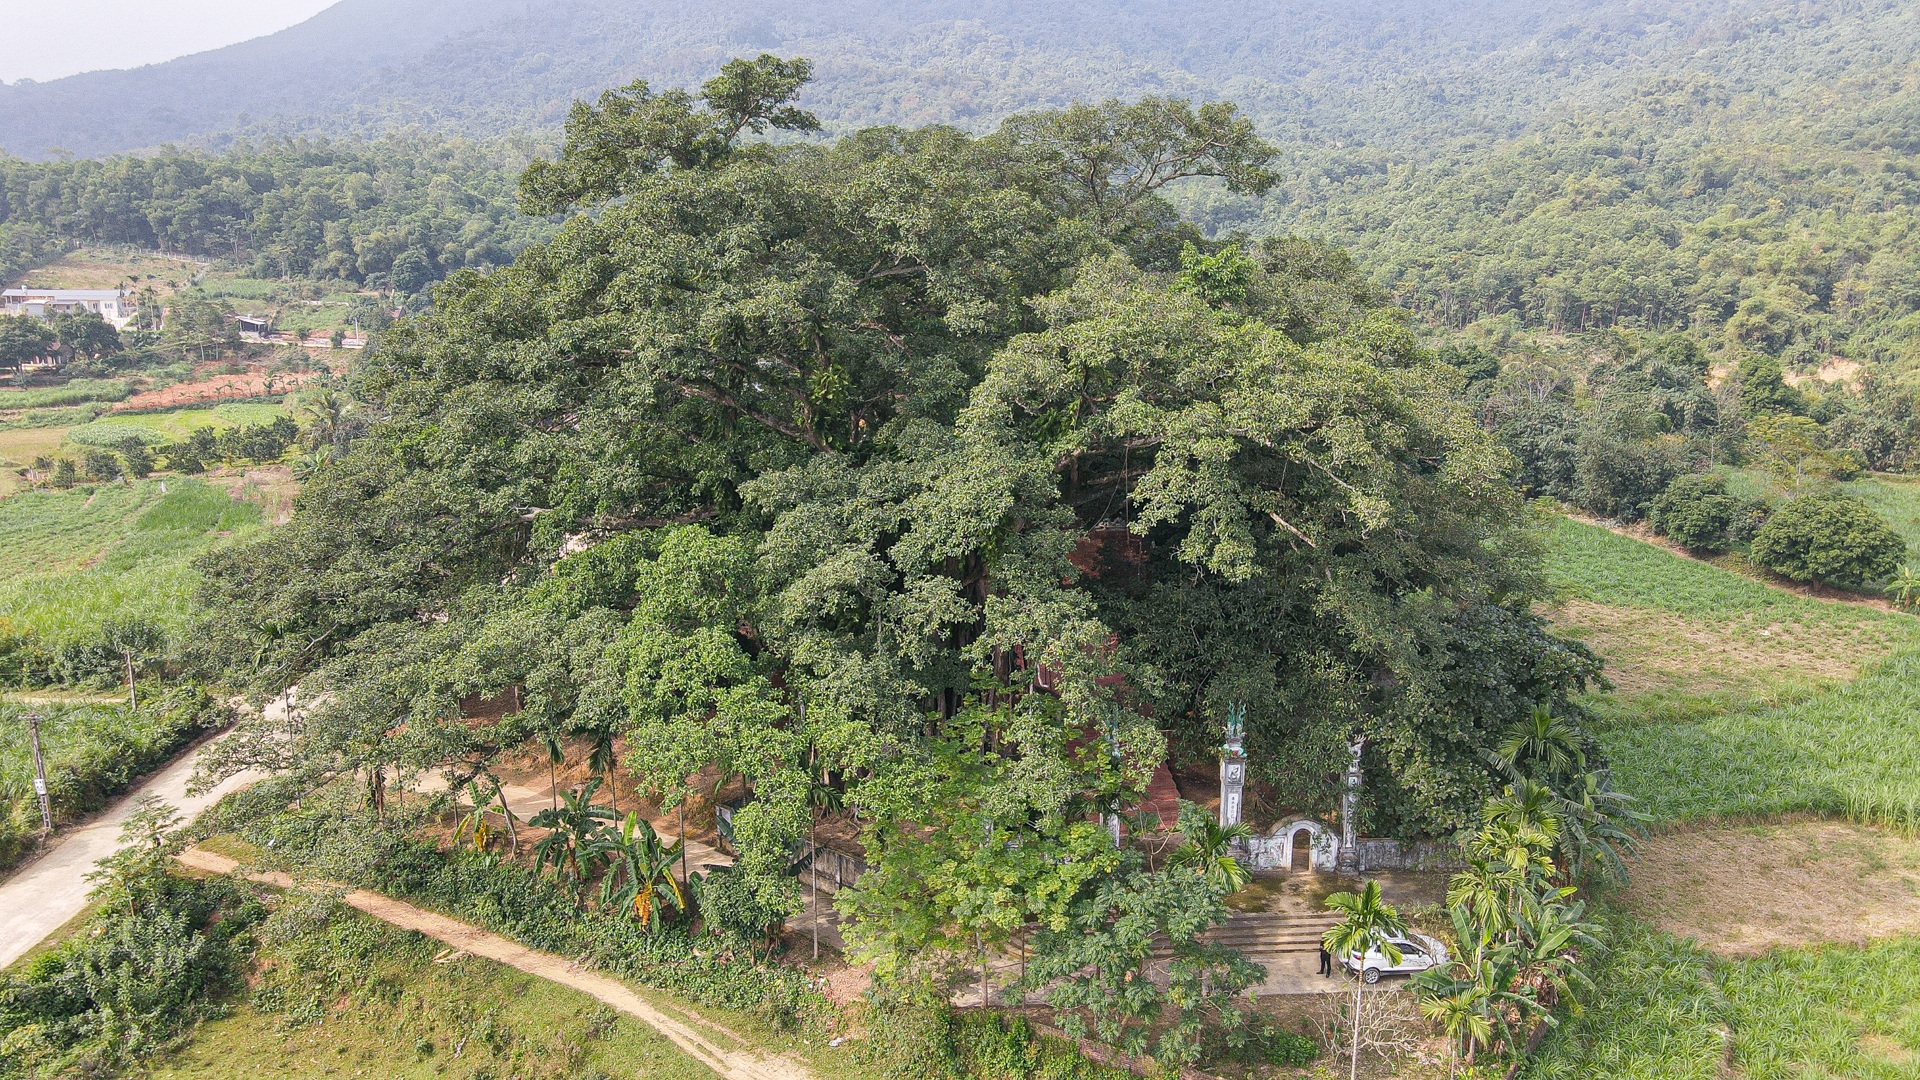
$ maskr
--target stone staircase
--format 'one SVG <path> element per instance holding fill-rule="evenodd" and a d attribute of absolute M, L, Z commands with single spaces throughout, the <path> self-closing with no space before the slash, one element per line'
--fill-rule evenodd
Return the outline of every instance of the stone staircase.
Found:
<path fill-rule="evenodd" d="M 1337 920 L 1323 913 L 1300 912 L 1235 913 L 1227 923 L 1202 934 L 1203 940 L 1234 948 L 1252 961 L 1262 963 L 1281 957 L 1302 954 L 1316 957 L 1322 936 Z M 1153 951 L 1156 959 L 1170 956 L 1170 947 L 1161 944 Z"/>

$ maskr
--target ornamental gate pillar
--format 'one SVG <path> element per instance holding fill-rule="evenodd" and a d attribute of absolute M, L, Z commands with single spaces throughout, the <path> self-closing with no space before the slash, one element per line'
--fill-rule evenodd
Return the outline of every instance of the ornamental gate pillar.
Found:
<path fill-rule="evenodd" d="M 1229 706 L 1226 728 L 1226 739 L 1222 748 L 1221 765 L 1221 793 L 1219 819 L 1223 828 L 1240 824 L 1242 820 L 1244 791 L 1248 761 L 1244 749 L 1245 703 L 1237 703 Z M 1244 843 L 1236 841 L 1234 845 L 1236 852 L 1245 847 Z"/>
<path fill-rule="evenodd" d="M 1345 780 L 1340 817 L 1342 842 L 1337 857 L 1338 870 L 1347 873 L 1357 873 L 1359 860 L 1357 817 L 1359 808 L 1362 771 L 1361 762 L 1365 741 L 1364 736 L 1357 736 L 1350 745 L 1351 757 Z"/>

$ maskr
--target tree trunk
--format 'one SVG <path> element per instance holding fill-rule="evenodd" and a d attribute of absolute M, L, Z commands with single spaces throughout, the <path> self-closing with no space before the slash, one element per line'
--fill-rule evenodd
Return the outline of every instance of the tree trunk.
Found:
<path fill-rule="evenodd" d="M 981 991 L 981 1001 L 980 1006 L 984 1011 L 989 1004 L 988 961 L 983 939 L 980 933 L 976 930 L 976 947 L 979 955 L 981 979 L 980 987 Z"/>
<path fill-rule="evenodd" d="M 820 870 L 818 864 L 817 819 L 810 823 L 809 837 L 810 847 L 809 868 L 812 875 L 812 915 L 811 919 L 812 939 L 812 957 L 817 962 L 819 953 L 819 923 L 820 915 L 818 899 Z"/>
<path fill-rule="evenodd" d="M 1365 983 L 1364 978 L 1365 955 L 1363 950 L 1361 962 L 1362 974 L 1356 977 L 1356 1000 L 1352 1020 L 1350 1036 L 1352 1043 L 1350 1080 L 1357 1080 L 1357 1075 L 1360 1035 L 1360 1017 L 1362 1002 L 1362 995 Z"/>
<path fill-rule="evenodd" d="M 504 792 L 504 785 L 496 784 L 496 791 L 502 810 L 510 840 L 510 853 L 517 856 L 517 831 L 514 817 L 508 805 Z"/>
<path fill-rule="evenodd" d="M 129 711 L 137 710 L 137 704 L 134 673 L 133 657 L 131 652 L 125 652 L 127 675 L 127 682 L 129 693 Z"/>

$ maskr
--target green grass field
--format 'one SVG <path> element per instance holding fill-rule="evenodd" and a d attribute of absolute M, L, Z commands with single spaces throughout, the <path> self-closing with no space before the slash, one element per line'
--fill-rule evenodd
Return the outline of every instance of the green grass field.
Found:
<path fill-rule="evenodd" d="M 263 402 L 234 402 L 203 408 L 191 408 L 149 413 L 114 413 L 88 424 L 68 429 L 66 441 L 82 445 L 99 445 L 115 441 L 112 434 L 133 429 L 149 434 L 146 441 L 160 443 L 183 439 L 195 429 L 209 427 L 222 430 L 237 426 L 265 424 L 288 414 L 285 405 Z"/>
<path fill-rule="evenodd" d="M 1920 829 L 1920 621 L 1907 615 L 1803 597 L 1602 529 L 1562 520 L 1550 540 L 1550 578 L 1571 601 L 1556 617 L 1561 629 L 1588 641 L 1630 687 L 1593 700 L 1618 784 L 1661 822 L 1807 811 L 1851 816 L 1908 830 Z"/>
<path fill-rule="evenodd" d="M 73 379 L 62 385 L 44 388 L 0 390 L 0 411 L 9 411 L 67 406 L 94 402 L 112 402 L 124 400 L 131 392 L 130 381 L 123 379 Z"/>
<path fill-rule="evenodd" d="M 1608 915 L 1610 948 L 1594 973 L 1599 991 L 1551 1037 L 1525 1076 L 1540 1079 L 1606 1077 L 1612 1080 L 1716 1080 L 1733 1075 L 1755 1080 L 1912 1080 L 1920 1053 L 1920 940 L 1899 937 L 1868 946 L 1777 950 L 1752 960 L 1721 961 L 1626 915 Z"/>
<path fill-rule="evenodd" d="M 270 970 L 252 1002 L 198 1029 L 186 1047 L 146 1074 L 158 1080 L 252 1080 L 257 1077 L 508 1078 L 646 1077 L 650 1080 L 710 1080 L 715 1076 L 648 1027 L 583 995 L 486 960 L 464 957 L 437 964 L 433 959 L 447 950 L 423 936 L 386 927 L 348 910 L 331 916 L 342 924 L 292 950 L 268 948 L 264 958 Z M 326 951 L 348 936 L 373 954 L 330 964 Z M 293 976 L 271 970 L 297 964 L 305 969 Z"/>
<path fill-rule="evenodd" d="M 1802 700 L 1843 685 L 1903 649 L 1920 647 L 1920 621 L 1901 614 L 1807 597 L 1593 526 L 1558 518 L 1550 535 L 1548 573 L 1559 602 L 1547 612 L 1560 632 L 1585 642 L 1606 659 L 1617 693 L 1599 702 L 1604 712 L 1639 719 L 1699 719 L 1733 711 Z"/>
<path fill-rule="evenodd" d="M 107 618 L 135 614 L 147 616 L 177 631 L 188 620 L 187 599 L 194 583 L 191 561 L 203 552 L 260 528 L 262 514 L 257 505 L 237 501 L 201 480 L 171 478 L 80 487 L 69 491 L 29 491 L 0 500 L 0 609 L 16 629 L 31 630 L 45 647 L 89 638 Z"/>

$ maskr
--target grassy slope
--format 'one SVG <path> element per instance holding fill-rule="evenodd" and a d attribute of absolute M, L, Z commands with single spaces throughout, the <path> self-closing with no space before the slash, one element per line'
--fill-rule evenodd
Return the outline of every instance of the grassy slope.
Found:
<path fill-rule="evenodd" d="M 1596 700 L 1619 783 L 1662 823 L 1807 810 L 1920 826 L 1920 623 L 1905 616 L 1807 599 L 1597 528 L 1561 521 L 1551 537 L 1551 570 L 1556 586 L 1569 597 L 1640 613 L 1658 640 L 1629 641 L 1631 647 L 1666 651 L 1702 676 Z M 1610 949 L 1594 973 L 1598 989 L 1549 1041 L 1528 1075 L 1545 1078 L 1604 1076 L 1626 1080 L 1720 1080 L 1730 1062 L 1748 1080 L 1855 1077 L 1878 1080 L 1920 1075 L 1920 940 L 1895 938 L 1869 946 L 1781 949 L 1753 960 L 1724 961 L 1620 911 L 1609 911 Z M 1891 653 L 1851 682 L 1788 677 L 1781 692 L 1746 697 L 1699 689 L 1721 665 L 1748 662 L 1667 630 L 1668 617 L 1705 629 L 1765 619 L 1768 627 L 1801 627 L 1850 649 L 1873 643 Z"/>
<path fill-rule="evenodd" d="M 1602 737 L 1615 763 L 1617 781 L 1660 821 L 1684 821 L 1717 816 L 1812 811 L 1849 814 L 1906 828 L 1920 827 L 1920 623 L 1907 616 L 1803 598 L 1598 528 L 1562 521 L 1551 537 L 1555 586 L 1576 598 L 1643 612 L 1658 640 L 1636 644 L 1666 650 L 1695 676 L 1633 696 L 1598 702 L 1607 721 Z M 1826 640 L 1849 652 L 1871 649 L 1887 655 L 1850 683 L 1794 676 L 1791 664 L 1768 691 L 1747 697 L 1694 691 L 1724 665 L 1747 663 L 1663 630 L 1662 616 L 1675 616 L 1694 626 L 1756 625 L 1771 630 L 1791 659 L 1811 655 L 1801 643 Z"/>
<path fill-rule="evenodd" d="M 0 610 L 18 628 L 30 629 L 48 645 L 86 639 L 109 617 L 144 614 L 175 630 L 187 619 L 187 597 L 193 585 L 192 559 L 214 546 L 259 528 L 260 508 L 236 500 L 199 480 L 176 478 L 83 487 L 68 491 L 33 491 L 0 500 Z"/>
<path fill-rule="evenodd" d="M 1731 1074 L 1722 1066 L 1727 1057 L 1745 1080 L 1911 1080 L 1917 1073 L 1914 1061 L 1920 1042 L 1920 940 L 1896 939 L 1867 946 L 1780 950 L 1757 959 L 1726 963 L 1624 915 L 1611 916 L 1610 950 L 1594 973 L 1600 991 L 1552 1037 L 1527 1075 L 1538 1078 L 1606 1077 L 1610 1080 L 1718 1080 Z"/>

